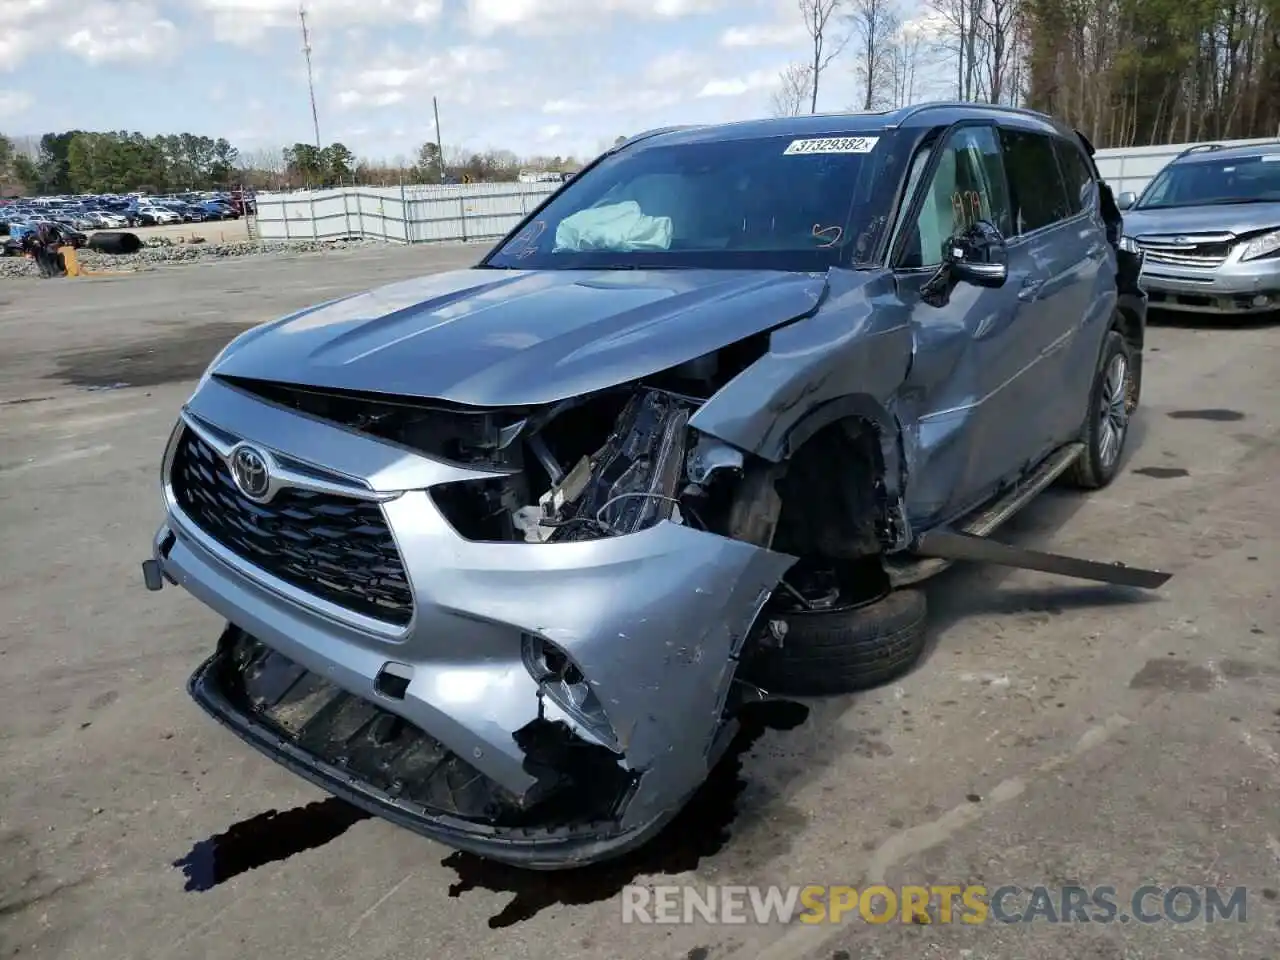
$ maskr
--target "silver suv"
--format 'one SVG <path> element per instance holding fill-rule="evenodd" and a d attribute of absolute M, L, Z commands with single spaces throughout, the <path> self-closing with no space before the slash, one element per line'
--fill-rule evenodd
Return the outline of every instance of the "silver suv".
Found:
<path fill-rule="evenodd" d="M 1197 145 L 1179 155 L 1150 182 L 1139 197 L 1130 192 L 1120 194 L 1116 202 L 1125 213 L 1125 231 L 1146 254 L 1143 282 L 1152 307 L 1205 314 L 1240 315 L 1280 309 L 1280 142 L 1273 145 L 1230 147 L 1215 144 Z"/>
<path fill-rule="evenodd" d="M 183 409 L 164 456 L 165 521 L 142 568 L 148 589 L 179 583 L 231 624 L 189 685 L 195 700 L 240 737 L 315 783 L 375 813 L 463 850 L 530 867 L 561 869 L 618 855 L 651 837 L 682 808 L 733 744 L 748 740 L 771 693 L 838 693 L 886 682 L 910 668 L 926 644 L 926 594 L 914 585 L 952 559 L 976 559 L 1149 586 L 1165 582 L 1124 567 L 1020 550 L 984 538 L 1060 475 L 1086 490 L 1105 487 L 1121 468 L 1130 415 L 1139 400 L 1146 303 L 1137 281 L 1142 258 L 1120 244 L 1124 223 L 1081 135 L 1037 113 L 969 104 L 936 104 L 880 113 L 792 118 L 649 132 L 613 148 L 552 196 L 471 269 L 423 277 L 314 307 L 243 333 L 216 358 Z"/>

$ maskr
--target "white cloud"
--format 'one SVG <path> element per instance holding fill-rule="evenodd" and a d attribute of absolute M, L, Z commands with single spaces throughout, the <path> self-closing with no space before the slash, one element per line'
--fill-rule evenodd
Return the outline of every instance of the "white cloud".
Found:
<path fill-rule="evenodd" d="M 579 113 L 589 109 L 589 105 L 579 100 L 567 99 L 554 99 L 545 101 L 541 108 L 542 112 L 548 114 L 568 114 Z"/>
<path fill-rule="evenodd" d="M 520 28 L 523 32 L 567 32 L 593 29 L 614 14 L 646 19 L 672 20 L 717 10 L 726 5 L 729 0 L 467 0 L 467 20 L 471 30 L 478 35 L 484 36 L 503 30 Z"/>
<path fill-rule="evenodd" d="M 808 37 L 804 24 L 798 20 L 798 15 L 795 23 L 758 24 L 730 27 L 722 33 L 719 41 L 722 46 L 731 48 L 742 47 L 779 46 L 792 45 L 805 42 Z"/>
<path fill-rule="evenodd" d="M 925 40 L 939 38 L 949 30 L 953 29 L 946 16 L 936 11 L 927 11 L 919 16 L 904 21 L 900 28 L 901 34 L 908 39 L 920 38 Z"/>
<path fill-rule="evenodd" d="M 443 0 L 303 0 L 309 25 L 320 31 L 356 25 L 382 25 L 402 23 L 431 23 L 439 18 L 443 9 Z M 300 30 L 298 0 L 194 0 L 195 7 L 212 18 L 215 38 L 237 44 L 252 44 L 261 39 L 266 32 L 275 29 Z"/>
<path fill-rule="evenodd" d="M 647 82 L 660 85 L 685 83 L 707 68 L 705 58 L 697 57 L 686 51 L 678 50 L 663 55 L 650 62 L 645 69 L 644 77 Z"/>
<path fill-rule="evenodd" d="M 716 78 L 708 80 L 697 94 L 699 98 L 716 97 L 733 97 L 774 88 L 777 84 L 780 70 L 756 70 L 744 75 L 730 78 Z"/>
<path fill-rule="evenodd" d="M 154 5 L 140 3 L 122 3 L 110 7 L 98 6 L 78 14 L 62 41 L 62 46 L 94 66 L 105 63 L 151 62 L 168 60 L 177 52 L 178 30 L 173 22 L 160 16 Z"/>
<path fill-rule="evenodd" d="M 504 62 L 503 54 L 494 48 L 475 46 L 462 46 L 448 50 L 442 55 L 424 58 L 392 51 L 381 59 L 381 65 L 353 73 L 346 88 L 338 93 L 336 99 L 339 106 L 344 108 L 367 107 L 384 107 L 410 100 L 422 99 L 429 104 L 430 97 L 437 94 L 456 103 L 471 102 L 479 92 L 479 82 L 487 75 L 501 68 Z"/>
<path fill-rule="evenodd" d="M 21 113 L 33 104 L 33 97 L 25 91 L 0 90 L 0 118 L 4 118 Z"/>
<path fill-rule="evenodd" d="M 0 0 L 0 69 L 13 71 L 38 49 L 60 47 L 94 65 L 116 62 L 150 62 L 176 52 L 178 33 L 175 23 L 162 16 L 156 4 L 150 0 L 82 0 L 74 9 L 74 16 L 69 16 L 66 6 L 53 0 Z"/>

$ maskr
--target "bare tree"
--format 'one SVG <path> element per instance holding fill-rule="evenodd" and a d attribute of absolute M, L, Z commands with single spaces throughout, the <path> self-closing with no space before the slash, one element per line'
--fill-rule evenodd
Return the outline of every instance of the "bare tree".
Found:
<path fill-rule="evenodd" d="M 1016 80 L 1011 83 L 1011 77 L 1016 75 L 1017 59 L 1016 39 L 1021 8 L 1021 0 L 984 0 L 973 12 L 977 29 L 979 48 L 976 52 L 983 68 L 983 81 L 986 97 L 992 103 L 1012 102 L 1016 97 Z"/>
<path fill-rule="evenodd" d="M 833 17 L 844 4 L 845 0 L 797 0 L 812 46 L 812 57 L 809 65 L 810 93 L 809 104 L 811 113 L 816 113 L 819 84 L 823 73 L 827 67 L 843 50 L 849 39 L 848 34 L 832 34 L 828 30 L 835 30 L 838 20 L 833 21 Z"/>
<path fill-rule="evenodd" d="M 956 79 L 955 94 L 958 100 L 973 100 L 977 98 L 978 67 L 978 22 L 985 0 L 930 0 L 930 5 L 939 28 L 933 44 L 940 54 L 953 61 Z"/>
<path fill-rule="evenodd" d="M 892 39 L 888 58 L 889 77 L 894 106 L 904 106 L 913 104 L 925 85 L 921 82 L 920 73 L 928 66 L 927 53 L 927 35 L 918 25 L 908 23 L 903 25 Z"/>
<path fill-rule="evenodd" d="M 801 114 L 810 103 L 812 95 L 811 68 L 808 64 L 795 63 L 790 65 L 780 73 L 778 87 L 771 96 L 773 115 L 777 117 L 796 116 Z"/>
<path fill-rule="evenodd" d="M 895 98 L 896 92 L 893 88 L 894 44 L 901 22 L 895 0 L 853 0 L 848 18 L 851 28 L 850 36 L 856 40 L 857 63 L 855 70 L 862 92 L 862 110 L 869 110 Z"/>
<path fill-rule="evenodd" d="M 283 158 L 280 149 L 265 147 L 241 152 L 238 166 L 242 169 L 250 169 L 272 174 L 282 173 L 284 169 Z"/>

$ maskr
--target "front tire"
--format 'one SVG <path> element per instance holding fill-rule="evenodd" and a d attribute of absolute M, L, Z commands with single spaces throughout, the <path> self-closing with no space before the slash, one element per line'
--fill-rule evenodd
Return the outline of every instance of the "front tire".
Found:
<path fill-rule="evenodd" d="M 1136 403 L 1135 369 L 1130 349 L 1120 332 L 1112 330 L 1107 334 L 1093 380 L 1088 411 L 1081 438 L 1085 448 L 1068 475 L 1069 482 L 1082 489 L 1093 490 L 1107 486 L 1118 474 L 1129 432 L 1130 418 Z"/>
<path fill-rule="evenodd" d="M 780 617 L 788 626 L 780 647 L 761 648 L 750 661 L 749 678 L 765 690 L 792 695 L 823 695 L 855 692 L 885 684 L 905 673 L 917 662 L 926 644 L 927 603 L 923 590 L 909 588 L 892 591 L 879 600 L 845 609 L 791 612 Z"/>

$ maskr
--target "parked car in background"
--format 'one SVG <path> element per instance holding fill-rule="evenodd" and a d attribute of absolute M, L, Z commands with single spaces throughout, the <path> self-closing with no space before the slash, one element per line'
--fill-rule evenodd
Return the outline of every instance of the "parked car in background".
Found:
<path fill-rule="evenodd" d="M 1143 282 L 1153 307 L 1205 315 L 1238 316 L 1280 309 L 1280 145 L 1242 146 L 1226 148 L 1216 144 L 1198 145 L 1183 152 L 1153 178 L 1139 196 L 1122 192 L 1117 201 L 1125 213 L 1126 232 L 1146 254 Z"/>
<path fill-rule="evenodd" d="M 200 205 L 211 219 L 225 220 L 232 219 L 238 219 L 239 216 L 229 203 L 225 201 L 212 200 L 205 201 Z"/>
<path fill-rule="evenodd" d="M 183 222 L 183 218 L 175 211 L 166 207 L 157 205 L 140 205 L 136 210 L 135 215 L 140 225 L 144 226 L 174 224 Z"/>
<path fill-rule="evenodd" d="M 73 213 L 63 213 L 55 215 L 49 218 L 54 222 L 65 225 L 75 231 L 89 231 L 95 229 L 97 225 L 93 217 L 87 213 L 77 212 Z"/>
<path fill-rule="evenodd" d="M 10 228 L 10 240 L 16 242 L 20 245 L 23 237 L 37 228 L 41 222 L 48 223 L 53 227 L 59 243 L 79 249 L 87 245 L 89 237 L 85 233 L 77 230 L 60 221 L 43 219 L 33 220 L 24 224 L 13 224 Z"/>
<path fill-rule="evenodd" d="M 91 212 L 88 217 L 92 222 L 95 229 L 103 229 L 110 230 L 126 228 L 129 224 L 128 218 L 124 215 L 102 210 Z"/>
<path fill-rule="evenodd" d="M 1164 575 L 993 544 L 984 537 L 1060 476 L 1086 491 L 1105 487 L 1119 472 L 1140 392 L 1146 304 L 1137 280 L 1142 258 L 1123 242 L 1122 220 L 1084 137 L 1036 112 L 973 104 L 934 104 L 878 113 L 814 116 L 653 131 L 612 148 L 537 208 L 473 268 L 423 277 L 307 309 L 242 333 L 213 360 L 180 413 L 163 455 L 164 520 L 142 569 L 148 590 L 180 583 L 229 622 L 188 688 L 203 708 L 257 749 L 336 795 L 449 845 L 532 868 L 559 869 L 617 856 L 654 836 L 694 794 L 766 692 L 840 692 L 885 683 L 911 667 L 925 646 L 926 596 L 915 584 L 979 544 L 1000 562 L 1139 586 L 1163 584 Z"/>

